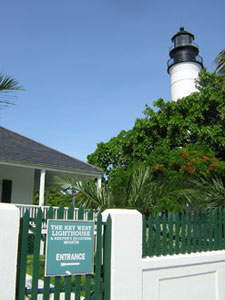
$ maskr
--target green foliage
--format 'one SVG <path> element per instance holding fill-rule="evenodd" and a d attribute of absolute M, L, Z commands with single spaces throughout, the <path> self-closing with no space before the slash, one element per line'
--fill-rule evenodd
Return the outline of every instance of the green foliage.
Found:
<path fill-rule="evenodd" d="M 128 131 L 121 131 L 118 136 L 111 139 L 105 143 L 102 142 L 97 145 L 96 151 L 88 156 L 88 162 L 105 170 L 107 176 L 111 172 L 110 170 L 116 168 L 121 168 L 126 169 L 138 162 L 152 163 L 152 158 L 154 154 L 162 152 L 168 152 L 179 147 L 186 147 L 190 146 L 199 147 L 205 147 L 209 152 L 213 152 L 216 158 L 221 160 L 225 160 L 225 154 L 224 150 L 225 144 L 225 107 L 224 105 L 225 91 L 220 78 L 216 73 L 210 74 L 205 69 L 201 72 L 198 84 L 199 92 L 194 93 L 187 97 L 180 99 L 176 102 L 172 101 L 166 102 L 162 99 L 157 100 L 154 104 L 156 111 L 146 105 L 144 113 L 144 118 L 137 119 L 132 129 Z"/>
<path fill-rule="evenodd" d="M 181 210 L 185 204 L 195 208 L 213 205 L 224 202 L 221 197 L 219 201 L 212 201 L 212 190 L 208 190 L 202 180 L 208 180 L 213 188 L 213 190 L 218 192 L 218 177 L 222 183 L 225 179 L 225 108 L 224 104 L 225 98 L 225 88 L 221 77 L 215 73 L 209 73 L 203 68 L 196 84 L 198 91 L 175 102 L 171 101 L 167 102 L 161 99 L 154 102 L 155 110 L 146 105 L 144 117 L 137 119 L 132 129 L 127 131 L 122 130 L 117 136 L 104 143 L 99 143 L 95 152 L 88 156 L 88 162 L 105 170 L 105 188 L 107 192 L 104 196 L 110 198 L 103 203 L 110 203 L 110 207 L 120 207 L 135 208 L 145 213 L 170 210 L 175 212 Z M 216 175 L 217 180 L 213 179 Z"/>
<path fill-rule="evenodd" d="M 8 93 L 13 91 L 24 90 L 24 88 L 23 87 L 19 85 L 18 81 L 8 76 L 4 76 L 4 75 L 0 73 L 0 97 L 1 95 L 0 104 L 1 105 L 0 107 L 7 106 L 13 104 L 13 100 L 12 102 L 13 97 L 12 94 L 10 96 Z"/>
<path fill-rule="evenodd" d="M 225 80 L 225 49 L 223 49 L 217 56 L 214 62 L 216 67 L 216 69 L 221 76 L 222 76 L 223 80 Z"/>
<path fill-rule="evenodd" d="M 53 186 L 51 186 L 48 191 L 48 195 L 47 204 L 49 206 L 60 206 L 60 205 L 62 202 L 65 207 L 69 207 L 72 202 L 72 194 L 70 193 L 68 193 L 63 189 L 59 187 Z M 37 205 L 38 205 L 39 201 L 39 192 L 36 192 L 34 195 L 34 204 Z"/>
<path fill-rule="evenodd" d="M 94 208 L 99 210 L 103 210 L 107 208 L 119 208 L 136 209 L 145 214 L 155 214 L 159 212 L 167 211 L 169 210 L 173 212 L 181 211 L 183 207 L 188 204 L 194 207 L 197 205 L 197 201 L 195 201 L 198 196 L 199 191 L 194 188 L 193 182 L 188 179 L 184 174 L 179 174 L 179 176 L 166 176 L 163 178 L 154 178 L 154 174 L 149 166 L 141 164 L 128 171 L 120 169 L 119 181 L 113 180 L 111 186 L 106 185 L 98 192 L 96 184 L 92 181 L 80 183 L 79 194 L 83 200 L 83 204 L 88 208 Z"/>
<path fill-rule="evenodd" d="M 194 182 L 195 186 L 195 188 L 201 190 L 202 192 L 202 200 L 200 201 L 200 205 L 199 207 L 203 209 L 208 208 L 214 208 L 219 207 L 224 208 L 225 206 L 225 184 L 222 179 L 222 178 L 217 176 L 214 176 L 210 177 L 202 177 L 197 180 Z"/>
<path fill-rule="evenodd" d="M 150 156 L 150 163 L 153 167 L 153 169 L 157 176 L 164 175 L 170 175 L 178 173 L 183 173 L 191 175 L 200 176 L 204 175 L 209 176 L 216 174 L 224 177 L 225 171 L 225 162 L 220 160 L 215 157 L 214 153 L 210 150 L 205 149 L 204 147 L 190 145 L 185 148 L 174 148 L 173 150 L 169 150 L 164 148 L 160 149 L 155 149 Z"/>

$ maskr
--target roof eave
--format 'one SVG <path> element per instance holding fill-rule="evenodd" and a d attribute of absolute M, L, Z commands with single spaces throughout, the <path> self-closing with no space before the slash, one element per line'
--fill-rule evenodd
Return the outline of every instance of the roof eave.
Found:
<path fill-rule="evenodd" d="M 46 164 L 37 163 L 20 161 L 4 159 L 1 158 L 0 160 L 0 164 L 8 165 L 13 166 L 28 168 L 35 169 L 45 169 L 46 171 L 50 171 L 64 173 L 76 174 L 77 175 L 84 176 L 92 178 L 96 178 L 103 175 L 104 171 L 100 169 L 91 171 L 89 170 L 85 170 L 72 168 L 68 167 L 64 167 Z"/>

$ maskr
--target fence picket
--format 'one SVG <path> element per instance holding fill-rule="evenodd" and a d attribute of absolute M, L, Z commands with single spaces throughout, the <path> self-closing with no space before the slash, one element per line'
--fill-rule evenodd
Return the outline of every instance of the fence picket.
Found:
<path fill-rule="evenodd" d="M 143 256 L 146 256 L 146 218 L 144 214 L 142 217 L 142 223 L 143 221 L 142 228 L 142 250 Z"/>
<path fill-rule="evenodd" d="M 40 245 L 41 235 L 42 217 L 42 211 L 40 207 L 35 221 L 36 228 L 35 226 L 35 234 L 34 247 L 33 264 L 32 283 L 32 289 L 31 298 L 32 300 L 36 300 L 37 299 L 38 287 L 38 283 L 39 267 L 39 263 Z"/>
<path fill-rule="evenodd" d="M 173 215 L 171 214 L 169 218 L 169 253 L 171 256 L 174 252 L 173 243 L 174 234 L 173 236 Z"/>
<path fill-rule="evenodd" d="M 71 288 L 72 290 L 71 281 L 71 276 L 66 276 L 65 279 L 65 300 L 70 300 L 71 298 Z M 68 210 L 68 220 L 73 220 L 74 218 L 74 208 L 73 204 L 71 204 Z"/>
<path fill-rule="evenodd" d="M 180 214 L 176 213 L 175 220 L 175 254 L 179 254 L 180 253 L 179 244 L 179 239 L 180 223 L 179 215 Z"/>
<path fill-rule="evenodd" d="M 214 210 L 214 250 L 218 250 L 218 210 L 216 207 Z"/>
<path fill-rule="evenodd" d="M 49 300 L 50 288 L 49 290 L 50 284 L 50 277 L 44 277 L 44 287 L 43 296 L 43 300 Z M 53 217 L 53 209 L 51 206 L 47 213 L 47 217 L 46 215 L 47 220 L 50 219 L 54 218 Z"/>
<path fill-rule="evenodd" d="M 222 212 L 220 207 L 218 213 L 219 214 L 218 219 L 218 236 L 219 234 L 218 241 L 218 249 L 221 250 L 222 248 Z"/>
<path fill-rule="evenodd" d="M 161 252 L 160 241 L 160 222 L 159 215 L 157 215 L 155 220 L 156 228 L 155 238 L 156 248 L 155 247 L 156 253 L 154 253 L 158 256 L 160 256 Z"/>
<path fill-rule="evenodd" d="M 202 228 L 203 224 L 202 223 L 202 212 L 203 211 L 199 210 L 198 219 L 198 251 L 201 252 L 202 252 Z"/>
<path fill-rule="evenodd" d="M 186 253 L 186 221 L 185 217 L 184 212 L 182 212 L 181 221 L 181 253 L 184 254 Z"/>
<path fill-rule="evenodd" d="M 167 221 L 166 214 L 163 215 L 162 226 L 162 231 L 163 229 L 162 238 L 162 254 L 165 255 L 168 253 L 167 248 Z"/>
<path fill-rule="evenodd" d="M 55 279 L 54 297 L 54 300 L 59 300 L 60 294 L 60 284 L 61 278 L 60 276 L 56 276 Z M 57 212 L 57 219 L 63 219 L 64 217 L 64 208 L 62 204 L 60 204 L 60 206 Z"/>
<path fill-rule="evenodd" d="M 81 275 L 76 275 L 75 280 L 75 300 L 80 300 L 81 286 Z M 84 218 L 84 211 L 83 206 L 80 206 L 78 212 L 78 220 L 83 220 Z"/>
<path fill-rule="evenodd" d="M 92 276 L 93 275 L 89 274 L 85 276 L 85 298 L 86 300 L 90 300 L 91 298 L 91 280 Z M 88 212 L 88 220 L 91 220 L 89 221 L 93 220 L 93 211 L 91 208 Z"/>
<path fill-rule="evenodd" d="M 222 226 L 223 230 L 223 249 L 225 249 L 225 209 L 223 212 L 223 228 Z"/>
<path fill-rule="evenodd" d="M 103 262 L 104 270 L 104 283 L 105 289 L 104 296 L 104 300 L 110 300 L 110 278 L 111 260 L 111 227 L 112 223 L 110 215 L 109 215 L 106 222 L 104 233 L 104 258 Z"/>
<path fill-rule="evenodd" d="M 208 247 L 207 245 L 208 241 L 208 223 L 207 212 L 208 211 L 204 210 L 202 215 L 203 217 L 203 250 L 206 251 L 207 251 Z"/>
<path fill-rule="evenodd" d="M 197 215 L 196 211 L 194 211 L 193 218 L 193 251 L 194 253 L 197 252 Z"/>
<path fill-rule="evenodd" d="M 187 253 L 191 253 L 191 217 L 189 213 L 187 215 Z"/>
<path fill-rule="evenodd" d="M 100 213 L 97 218 L 97 243 L 96 260 L 95 279 L 95 295 L 94 299 L 97 300 L 101 299 L 100 298 L 101 286 L 101 269 L 102 253 L 101 248 L 102 250 L 102 217 Z"/>
<path fill-rule="evenodd" d="M 208 227 L 209 235 L 209 247 L 208 245 L 209 251 L 212 251 L 213 249 L 213 222 L 212 209 L 210 209 L 209 212 L 209 229 Z"/>
<path fill-rule="evenodd" d="M 153 240 L 153 219 L 151 215 L 150 214 L 148 221 L 148 254 L 149 256 L 153 256 L 155 252 L 154 253 Z"/>

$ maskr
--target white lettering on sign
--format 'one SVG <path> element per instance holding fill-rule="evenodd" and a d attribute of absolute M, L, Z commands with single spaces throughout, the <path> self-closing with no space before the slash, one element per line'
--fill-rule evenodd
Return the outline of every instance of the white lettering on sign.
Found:
<path fill-rule="evenodd" d="M 82 231 L 78 230 L 74 231 L 70 231 L 56 230 L 52 230 L 52 236 L 90 236 L 91 234 L 91 232 L 89 231 Z"/>
<path fill-rule="evenodd" d="M 81 225 L 79 226 L 78 224 L 77 228 L 78 230 L 83 231 L 90 231 L 91 230 L 91 226 L 83 225 L 82 227 Z"/>
<path fill-rule="evenodd" d="M 85 253 L 57 253 L 56 256 L 56 260 L 59 261 L 64 260 L 62 261 L 67 260 L 65 261 L 71 260 L 69 261 L 76 260 L 85 260 Z"/>
<path fill-rule="evenodd" d="M 61 225 L 51 225 L 52 230 L 63 230 L 63 226 Z"/>

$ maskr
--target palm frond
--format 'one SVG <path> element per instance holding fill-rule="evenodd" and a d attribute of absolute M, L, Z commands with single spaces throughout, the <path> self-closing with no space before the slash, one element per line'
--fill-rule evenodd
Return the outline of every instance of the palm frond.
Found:
<path fill-rule="evenodd" d="M 223 49 L 217 56 L 214 61 L 214 62 L 216 69 L 221 76 L 225 77 L 225 49 Z"/>
<path fill-rule="evenodd" d="M 0 91 L 5 91 L 20 90 L 24 90 L 23 86 L 20 86 L 17 80 L 13 78 L 11 78 L 8 76 L 4 76 L 4 75 L 0 73 Z"/>
<path fill-rule="evenodd" d="M 4 76 L 1 72 L 0 74 L 0 93 L 1 97 L 0 101 L 1 107 L 3 107 L 14 104 L 13 100 L 15 97 L 16 96 L 8 93 L 12 93 L 10 92 L 15 91 L 24 90 L 23 86 L 20 86 L 18 82 L 18 81 L 13 78 L 8 77 L 10 76 Z"/>

